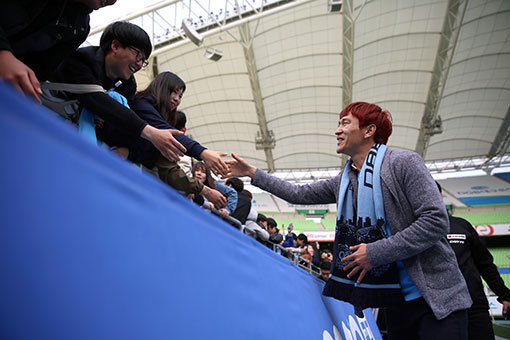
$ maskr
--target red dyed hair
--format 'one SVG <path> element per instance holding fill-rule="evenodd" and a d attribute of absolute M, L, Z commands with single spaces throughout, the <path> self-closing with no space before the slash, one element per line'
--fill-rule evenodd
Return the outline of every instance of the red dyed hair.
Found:
<path fill-rule="evenodd" d="M 358 119 L 360 128 L 373 124 L 376 126 L 376 131 L 374 137 L 375 142 L 381 144 L 386 144 L 392 132 L 392 118 L 390 113 L 377 105 L 364 102 L 354 102 L 345 107 L 340 114 L 340 118 L 342 118 L 350 113 Z"/>

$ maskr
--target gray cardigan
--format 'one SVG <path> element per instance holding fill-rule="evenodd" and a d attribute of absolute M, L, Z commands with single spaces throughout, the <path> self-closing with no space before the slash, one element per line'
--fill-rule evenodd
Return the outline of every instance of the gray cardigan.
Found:
<path fill-rule="evenodd" d="M 434 181 L 420 156 L 412 151 L 395 150 L 388 148 L 381 169 L 381 179 L 385 213 L 392 236 L 367 245 L 367 254 L 370 262 L 374 267 L 401 260 L 412 280 L 438 319 L 442 319 L 455 311 L 469 308 L 472 303 L 466 284 L 459 269 L 454 252 L 447 242 L 446 236 L 449 231 L 449 220 L 441 197 Z M 341 173 L 333 178 L 301 186 L 286 182 L 257 168 L 252 184 L 294 204 L 327 204 L 337 203 Z"/>

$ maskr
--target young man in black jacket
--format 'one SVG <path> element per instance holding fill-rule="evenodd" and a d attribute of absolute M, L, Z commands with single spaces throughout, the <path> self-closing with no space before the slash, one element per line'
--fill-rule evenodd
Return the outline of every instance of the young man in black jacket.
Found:
<path fill-rule="evenodd" d="M 148 35 L 141 27 L 128 22 L 116 22 L 109 25 L 102 34 L 100 41 L 100 46 L 90 46 L 79 49 L 61 63 L 52 80 L 63 83 L 84 84 L 97 84 L 108 90 L 115 88 L 115 91 L 124 96 L 128 101 L 132 99 L 136 91 L 136 81 L 133 74 L 148 64 L 147 59 L 152 51 L 152 46 Z M 121 104 L 105 93 L 99 92 L 69 95 L 79 100 L 83 107 L 103 119 L 105 126 L 109 124 L 136 136 L 140 136 L 150 141 L 161 153 L 164 157 L 171 161 L 177 161 L 187 150 L 172 135 L 183 135 L 182 131 L 166 129 L 158 129 L 149 125 L 134 112 Z"/>
<path fill-rule="evenodd" d="M 73 52 L 85 41 L 90 30 L 89 21 L 89 13 L 102 7 L 114 4 L 116 0 L 19 0 L 4 2 L 0 14 L 0 78 L 5 79 L 21 91 L 39 101 L 37 94 L 41 93 L 39 80 L 48 80 L 62 60 Z"/>
<path fill-rule="evenodd" d="M 503 314 L 510 312 L 510 291 L 505 285 L 494 262 L 493 257 L 485 246 L 481 241 L 475 229 L 469 222 L 464 219 L 452 216 L 449 216 L 450 226 L 450 232 L 447 236 L 448 242 L 454 251 L 461 271 L 467 284 L 469 292 L 473 301 L 473 305 L 468 310 L 468 331 L 470 340 L 494 339 L 494 334 L 491 319 L 489 313 L 489 305 L 485 294 L 480 276 L 485 280 L 493 292 L 498 295 L 498 301 L 503 304 Z M 439 190 L 442 194 L 442 188 L 436 181 Z"/>
<path fill-rule="evenodd" d="M 235 211 L 230 215 L 240 221 L 243 225 L 245 224 L 251 208 L 251 198 L 247 194 L 243 192 L 244 188 L 243 182 L 239 178 L 230 178 L 226 181 L 226 185 L 236 190 L 238 194 L 238 200 L 237 205 Z"/>

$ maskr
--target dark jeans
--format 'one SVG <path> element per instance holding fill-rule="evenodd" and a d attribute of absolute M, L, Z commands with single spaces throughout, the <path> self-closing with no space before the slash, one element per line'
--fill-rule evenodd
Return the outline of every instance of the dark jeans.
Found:
<path fill-rule="evenodd" d="M 471 307 L 468 311 L 468 328 L 469 340 L 494 340 L 495 338 L 493 327 L 490 316 L 489 312 L 486 307 Z"/>
<path fill-rule="evenodd" d="M 405 303 L 397 308 L 385 309 L 388 334 L 389 340 L 406 340 L 410 339 L 433 340 L 468 340 L 468 319 L 466 310 L 455 311 L 443 319 L 437 320 L 432 311 L 423 298 L 419 298 Z"/>

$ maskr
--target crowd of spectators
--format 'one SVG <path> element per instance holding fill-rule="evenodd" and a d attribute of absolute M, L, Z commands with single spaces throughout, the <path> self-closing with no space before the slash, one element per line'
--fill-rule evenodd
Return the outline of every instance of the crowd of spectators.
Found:
<path fill-rule="evenodd" d="M 280 249 L 285 256 L 298 258 L 319 268 L 321 260 L 317 247 L 308 242 L 305 235 L 292 235 L 286 239 L 287 248 L 282 247 L 284 240 L 275 220 L 258 213 L 252 206 L 252 194 L 244 188 L 243 182 L 238 178 L 229 178 L 224 185 L 212 176 L 226 175 L 227 166 L 222 159 L 223 153 L 210 150 L 185 135 L 187 118 L 184 112 L 177 111 L 186 90 L 186 83 L 177 75 L 168 71 L 158 74 L 145 89 L 138 89 L 134 74 L 148 65 L 148 59 L 152 51 L 152 45 L 148 35 L 140 26 L 127 22 L 114 22 L 105 29 L 100 40 L 100 45 L 78 48 L 85 40 L 89 32 L 89 15 L 91 11 L 114 4 L 116 0 L 66 0 L 42 1 L 21 0 L 16 2 L 10 2 L 0 16 L 0 78 L 9 83 L 31 99 L 41 103 L 41 83 L 49 81 L 56 83 L 98 85 L 105 91 L 78 93 L 65 92 L 66 99 L 79 100 L 80 108 L 92 114 L 94 137 L 98 143 L 108 147 L 119 156 L 158 176 L 162 181 L 182 193 L 199 205 L 211 210 L 242 231 L 275 250 Z M 297 238 L 297 244 L 291 243 Z M 192 157 L 195 161 L 192 167 Z"/>
<path fill-rule="evenodd" d="M 297 235 L 291 231 L 289 227 L 285 240 L 280 244 L 286 251 L 284 255 L 295 259 L 297 256 L 297 263 L 311 269 L 312 272 L 319 273 L 321 278 L 326 282 L 328 278 L 332 260 L 332 254 L 330 249 L 326 248 L 321 250 L 319 242 L 310 242 L 305 234 L 302 233 Z M 328 274 L 323 276 L 323 272 Z"/>

